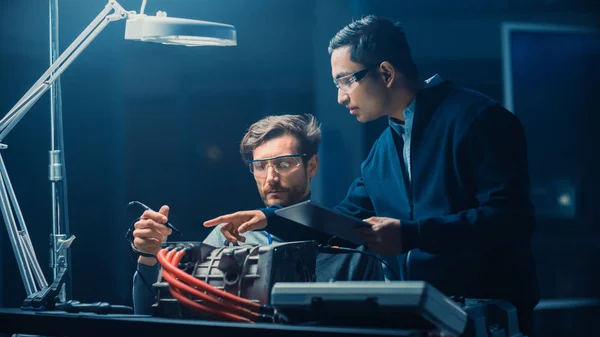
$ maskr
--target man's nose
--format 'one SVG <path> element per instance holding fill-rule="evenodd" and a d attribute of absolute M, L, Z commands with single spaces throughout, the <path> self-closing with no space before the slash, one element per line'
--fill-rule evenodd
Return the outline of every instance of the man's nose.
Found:
<path fill-rule="evenodd" d="M 345 105 L 349 99 L 349 98 L 348 94 L 341 89 L 338 89 L 338 93 L 337 100 L 338 104 Z"/>
<path fill-rule="evenodd" d="M 270 164 L 267 168 L 266 175 L 266 182 L 270 184 L 271 183 L 278 180 L 279 179 L 279 175 L 271 165 Z"/>

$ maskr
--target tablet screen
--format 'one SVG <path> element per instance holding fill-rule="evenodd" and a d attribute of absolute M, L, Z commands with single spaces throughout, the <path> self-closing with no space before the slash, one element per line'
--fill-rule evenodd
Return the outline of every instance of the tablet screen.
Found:
<path fill-rule="evenodd" d="M 360 236 L 353 231 L 353 228 L 362 227 L 370 227 L 370 224 L 337 211 L 327 208 L 309 200 L 304 202 L 300 203 L 284 208 L 275 211 L 275 214 L 279 216 L 311 228 L 318 231 L 338 238 L 348 242 L 355 246 L 362 245 L 364 242 Z"/>

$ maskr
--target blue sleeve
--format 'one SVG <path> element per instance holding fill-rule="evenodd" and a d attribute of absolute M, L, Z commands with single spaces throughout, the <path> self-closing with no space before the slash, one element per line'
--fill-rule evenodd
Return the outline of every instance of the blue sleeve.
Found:
<path fill-rule="evenodd" d="M 464 181 L 465 186 L 475 197 L 477 207 L 446 216 L 422 217 L 414 221 L 402 220 L 402 245 L 404 251 L 416 248 L 433 253 L 475 250 L 520 239 L 531 238 L 534 223 L 533 208 L 530 200 L 529 180 L 525 136 L 521 123 L 512 113 L 498 106 L 494 106 L 483 111 L 473 120 L 457 146 L 457 169 Z"/>
<path fill-rule="evenodd" d="M 370 198 L 368 194 L 362 176 L 353 182 L 348 191 L 346 198 L 338 205 L 334 209 L 341 212 L 363 220 L 376 215 Z"/>
<path fill-rule="evenodd" d="M 278 209 L 284 208 L 282 206 L 278 204 L 275 204 L 271 206 L 270 207 L 258 209 L 261 211 L 265 214 L 266 217 L 269 224 L 271 223 L 269 221 L 273 220 L 276 216 L 275 211 Z"/>
<path fill-rule="evenodd" d="M 135 272 L 133 282 L 133 295 L 134 313 L 142 315 L 152 315 L 151 308 L 154 303 L 155 303 L 156 297 L 154 290 L 150 288 L 158 279 L 158 274 L 160 270 L 160 264 L 158 263 L 153 266 L 149 266 L 138 263 L 138 271 Z M 144 279 L 148 284 L 149 285 L 144 284 Z"/>

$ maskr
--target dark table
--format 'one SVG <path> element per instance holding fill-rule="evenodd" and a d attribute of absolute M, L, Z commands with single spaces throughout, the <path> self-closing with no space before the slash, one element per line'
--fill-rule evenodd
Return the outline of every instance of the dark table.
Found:
<path fill-rule="evenodd" d="M 24 311 L 18 309 L 0 308 L 0 334 L 36 334 L 46 336 L 142 336 L 146 337 L 159 336 L 192 336 L 199 335 L 203 337 L 214 336 L 238 336 L 243 337 L 258 336 L 262 337 L 275 336 L 291 337 L 296 336 L 308 337 L 341 336 L 422 336 L 427 334 L 422 331 L 362 328 L 299 326 L 276 324 L 254 324 L 193 320 L 169 319 L 146 316 L 126 315 L 106 315 L 83 313 L 74 314 L 57 311 L 46 311 L 42 312 Z"/>

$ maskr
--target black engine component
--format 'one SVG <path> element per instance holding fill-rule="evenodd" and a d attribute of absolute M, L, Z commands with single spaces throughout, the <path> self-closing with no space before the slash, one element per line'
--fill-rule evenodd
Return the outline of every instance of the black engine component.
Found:
<path fill-rule="evenodd" d="M 244 298 L 256 301 L 262 304 L 269 304 L 272 286 L 277 282 L 312 282 L 316 281 L 315 270 L 317 249 L 315 241 L 279 243 L 267 246 L 246 245 L 236 246 L 215 247 L 199 242 L 184 242 L 166 243 L 166 247 L 188 248 L 188 252 L 180 263 L 179 268 L 214 287 Z M 153 306 L 153 316 L 177 318 L 203 318 L 200 314 L 181 305 L 172 296 L 169 290 L 169 284 L 159 276 L 159 281 L 152 286 L 157 290 L 157 301 Z"/>

